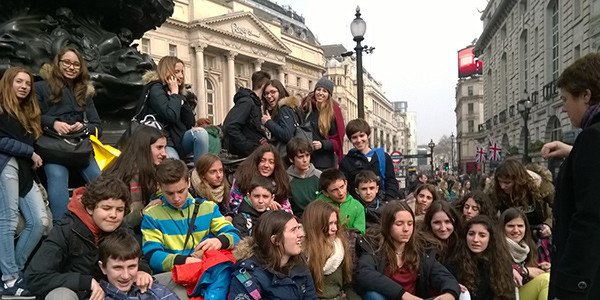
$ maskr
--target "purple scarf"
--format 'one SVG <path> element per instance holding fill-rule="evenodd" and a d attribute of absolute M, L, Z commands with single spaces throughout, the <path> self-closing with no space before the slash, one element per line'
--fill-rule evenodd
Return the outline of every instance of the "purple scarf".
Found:
<path fill-rule="evenodd" d="M 590 106 L 585 112 L 581 122 L 581 129 L 584 129 L 588 127 L 592 122 L 600 113 L 600 103 L 598 103 Z"/>

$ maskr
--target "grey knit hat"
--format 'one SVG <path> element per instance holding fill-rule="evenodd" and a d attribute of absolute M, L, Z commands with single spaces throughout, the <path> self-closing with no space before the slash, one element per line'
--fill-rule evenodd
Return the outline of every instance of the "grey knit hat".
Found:
<path fill-rule="evenodd" d="M 320 87 L 325 88 L 323 89 L 327 90 L 330 95 L 333 95 L 333 92 L 334 82 L 329 79 L 326 77 L 321 77 L 323 78 L 319 79 L 315 86 L 314 92 L 315 91 Z"/>

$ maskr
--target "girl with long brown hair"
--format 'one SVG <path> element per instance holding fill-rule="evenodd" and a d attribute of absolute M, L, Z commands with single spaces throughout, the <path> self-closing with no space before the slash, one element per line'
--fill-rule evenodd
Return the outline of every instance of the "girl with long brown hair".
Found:
<path fill-rule="evenodd" d="M 304 251 L 308 258 L 308 265 L 314 280 L 317 296 L 321 299 L 346 299 L 342 296 L 349 291 L 352 272 L 352 258 L 350 255 L 346 234 L 340 226 L 340 216 L 339 209 L 321 200 L 315 200 L 307 205 L 302 216 L 302 222 L 306 235 L 304 245 Z"/>
<path fill-rule="evenodd" d="M 61 49 L 50 64 L 45 64 L 40 71 L 40 75 L 44 80 L 35 83 L 35 89 L 41 111 L 41 124 L 43 128 L 47 128 L 61 134 L 73 133 L 86 130 L 91 134 L 101 133 L 100 119 L 95 107 L 93 99 L 94 89 L 90 81 L 90 77 L 87 67 L 86 62 L 76 48 L 68 46 Z M 66 213 L 69 200 L 68 184 L 69 180 L 69 167 L 61 164 L 45 163 L 44 168 L 47 179 L 48 197 L 54 220 L 60 220 Z M 100 169 L 92 156 L 88 165 L 77 169 L 86 182 L 90 182 L 101 174 Z"/>
<path fill-rule="evenodd" d="M 230 187 L 228 182 L 225 178 L 223 168 L 223 164 L 221 160 L 217 155 L 210 153 L 205 153 L 196 160 L 195 166 L 191 174 L 191 183 L 190 192 L 194 197 L 203 198 L 218 204 L 219 210 L 223 216 L 230 221 L 233 217 L 233 213 L 230 208 L 229 200 L 230 194 L 229 196 Z"/>
<path fill-rule="evenodd" d="M 425 241 L 425 246 L 431 253 L 435 253 L 436 258 L 443 264 L 456 250 L 462 230 L 462 218 L 449 202 L 441 200 L 439 201 L 434 201 L 427 211 L 421 224 L 420 231 Z"/>
<path fill-rule="evenodd" d="M 292 211 L 289 199 L 290 191 L 289 180 L 285 166 L 278 151 L 270 144 L 264 144 L 255 149 L 239 166 L 235 174 L 230 193 L 230 206 L 232 211 L 236 213 L 239 206 L 242 202 L 244 197 L 249 191 L 250 183 L 255 176 L 261 175 L 272 179 L 275 187 L 275 201 L 272 201 L 270 208 L 273 210 L 282 209 L 292 214 Z"/>
<path fill-rule="evenodd" d="M 414 233 L 415 219 L 414 214 L 408 205 L 401 201 L 392 201 L 382 210 L 382 217 L 381 228 L 373 231 L 361 239 L 358 244 L 363 252 L 358 262 L 356 281 L 365 299 L 415 299 L 431 297 L 433 292 L 439 295 L 436 299 L 456 299 L 460 292 L 458 284 L 450 272 L 433 257 L 423 253 L 420 238 Z"/>
<path fill-rule="evenodd" d="M 19 274 L 22 274 L 25 263 L 41 238 L 44 230 L 51 223 L 45 209 L 45 204 L 41 193 L 34 181 L 34 170 L 40 167 L 43 162 L 39 155 L 34 152 L 33 143 L 41 135 L 40 112 L 35 94 L 32 90 L 33 78 L 30 72 L 20 67 L 10 67 L 4 74 L 0 82 L 0 211 L 2 215 L 0 220 L 0 269 L 4 286 L 3 296 L 31 296 Z M 15 236 L 19 211 L 24 217 L 26 225 L 15 246 Z"/>
<path fill-rule="evenodd" d="M 302 101 L 302 109 L 306 120 L 310 122 L 312 126 L 313 136 L 313 146 L 315 150 L 311 156 L 311 161 L 317 169 L 324 170 L 329 168 L 336 167 L 337 163 L 343 158 L 343 142 L 345 131 L 344 120 L 340 109 L 333 99 L 333 91 L 334 83 L 324 76 L 316 83 L 314 91 L 308 94 Z"/>

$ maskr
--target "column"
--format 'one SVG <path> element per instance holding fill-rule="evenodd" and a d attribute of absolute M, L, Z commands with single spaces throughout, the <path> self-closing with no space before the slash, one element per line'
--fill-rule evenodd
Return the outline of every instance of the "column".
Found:
<path fill-rule="evenodd" d="M 234 104 L 233 102 L 233 98 L 235 94 L 235 67 L 234 63 L 235 61 L 235 57 L 238 53 L 233 51 L 229 51 L 226 55 L 227 59 L 227 77 L 226 81 L 227 83 L 228 99 L 227 103 L 229 104 L 227 108 L 227 112 L 226 113 L 232 108 Z"/>
<path fill-rule="evenodd" d="M 193 46 L 195 52 L 196 66 L 196 93 L 198 100 L 198 104 L 195 110 L 196 115 L 198 118 L 202 118 L 206 117 L 207 113 L 207 108 L 205 88 L 204 59 L 203 52 L 207 45 L 200 43 L 196 43 L 191 45 Z"/>
<path fill-rule="evenodd" d="M 256 72 L 261 71 L 262 65 L 264 62 L 264 60 L 262 59 L 258 59 L 254 61 L 254 72 Z"/>
<path fill-rule="evenodd" d="M 277 68 L 278 75 L 278 79 L 281 83 L 285 85 L 287 83 L 283 82 L 285 81 L 284 74 L 285 76 L 284 69 L 283 67 L 278 67 L 280 68 Z"/>

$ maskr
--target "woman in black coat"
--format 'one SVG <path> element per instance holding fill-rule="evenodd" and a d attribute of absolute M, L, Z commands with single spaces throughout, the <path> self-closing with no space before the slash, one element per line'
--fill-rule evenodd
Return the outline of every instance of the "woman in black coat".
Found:
<path fill-rule="evenodd" d="M 556 251 L 552 256 L 556 258 L 553 262 L 551 271 L 549 299 L 600 299 L 600 261 L 596 250 L 600 245 L 600 184 L 600 115 L 600 54 L 594 53 L 581 58 L 564 70 L 557 82 L 563 103 L 562 110 L 566 112 L 573 126 L 584 129 L 577 137 L 569 154 L 568 146 L 554 142 L 543 147 L 542 154 L 545 158 L 567 155 L 566 161 L 562 164 L 557 181 L 556 195 L 553 207 L 555 221 L 553 234 Z"/>

